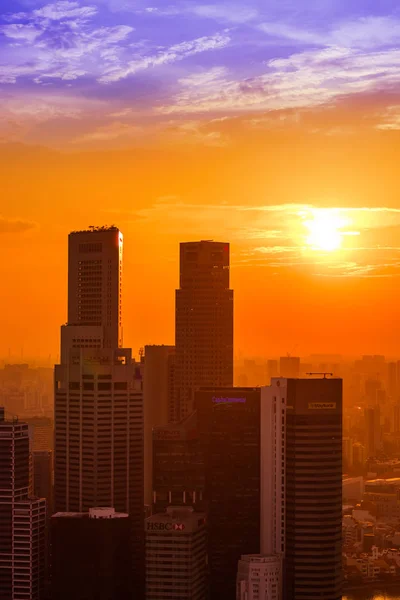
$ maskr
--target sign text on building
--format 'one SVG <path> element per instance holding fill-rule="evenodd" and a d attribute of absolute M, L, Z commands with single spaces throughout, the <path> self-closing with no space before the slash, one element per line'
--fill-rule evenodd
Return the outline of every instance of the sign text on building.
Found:
<path fill-rule="evenodd" d="M 239 398 L 219 397 L 215 397 L 215 395 L 212 399 L 212 402 L 216 404 L 238 403 L 246 403 L 246 398 Z"/>
<path fill-rule="evenodd" d="M 320 409 L 336 409 L 336 403 L 334 402 L 313 402 L 308 404 L 308 408 L 313 410 Z"/>
<path fill-rule="evenodd" d="M 150 531 L 182 531 L 186 528 L 184 524 L 177 523 L 149 522 L 147 524 L 147 530 Z"/>

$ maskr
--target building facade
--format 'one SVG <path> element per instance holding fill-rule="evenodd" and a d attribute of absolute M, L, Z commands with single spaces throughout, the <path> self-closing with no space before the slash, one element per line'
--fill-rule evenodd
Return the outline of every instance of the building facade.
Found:
<path fill-rule="evenodd" d="M 229 244 L 209 241 L 182 243 L 180 247 L 180 287 L 176 292 L 176 365 L 175 412 L 178 421 L 183 420 L 194 410 L 193 395 L 196 388 L 207 386 L 233 386 L 233 291 L 229 289 L 229 275 L 230 255 Z"/>
<path fill-rule="evenodd" d="M 146 600 L 207 600 L 207 556 L 205 514 L 197 513 L 191 508 L 177 507 L 169 507 L 165 513 L 153 515 L 145 521 L 146 549 Z"/>
<path fill-rule="evenodd" d="M 195 392 L 198 420 L 198 431 L 201 449 L 204 458 L 205 480 L 205 505 L 208 523 L 208 550 L 210 570 L 210 600 L 224 598 L 230 600 L 236 597 L 236 578 L 238 561 L 243 553 L 255 554 L 260 552 L 260 425 L 261 419 L 260 388 L 205 388 Z"/>
<path fill-rule="evenodd" d="M 45 498 L 47 503 L 47 513 L 48 517 L 51 516 L 53 507 L 53 469 L 52 452 L 48 451 L 35 451 L 33 454 L 33 493 L 35 497 L 41 498 Z"/>
<path fill-rule="evenodd" d="M 68 247 L 68 326 L 62 330 L 74 347 L 97 347 L 113 349 L 122 347 L 122 279 L 123 235 L 116 227 L 93 228 L 82 231 L 77 231 L 70 233 Z"/>
<path fill-rule="evenodd" d="M 60 600 L 127 600 L 132 597 L 132 585 L 135 574 L 132 570 L 130 558 L 130 523 L 127 513 L 117 513 L 113 508 L 93 508 L 84 513 L 56 513 L 51 519 L 52 561 L 52 599 Z"/>
<path fill-rule="evenodd" d="M 174 373 L 175 351 L 174 346 L 145 346 L 144 395 L 144 477 L 145 505 L 152 505 L 152 483 L 153 461 L 153 428 L 166 426 L 173 418 L 174 394 Z"/>
<path fill-rule="evenodd" d="M 299 377 L 300 373 L 300 357 L 295 357 L 288 355 L 290 356 L 281 357 L 279 363 L 279 373 L 280 377 L 285 378 L 295 378 Z"/>
<path fill-rule="evenodd" d="M 236 600 L 281 600 L 282 596 L 282 558 L 278 556 L 252 555 L 243 555 L 239 561 L 238 566 Z"/>
<path fill-rule="evenodd" d="M 4 409 L 0 408 L 0 569 L 0 598 L 10 600 L 41 600 L 45 582 L 45 538 L 46 500 L 29 497 L 30 455 L 28 425 L 17 420 L 7 421 L 4 417 Z"/>
<path fill-rule="evenodd" d="M 122 235 L 116 227 L 106 228 L 95 228 L 69 235 L 68 286 L 68 323 L 61 328 L 61 363 L 55 367 L 55 437 L 54 460 L 55 467 L 54 496 L 55 511 L 84 513 L 94 506 L 112 506 L 117 512 L 129 514 L 132 530 L 133 569 L 137 572 L 137 581 L 144 577 L 143 537 L 144 503 L 144 465 L 143 362 L 135 362 L 131 350 L 122 348 Z"/>
<path fill-rule="evenodd" d="M 192 506 L 198 511 L 202 511 L 204 507 L 204 490 L 205 482 L 204 461 L 197 429 L 197 413 L 196 411 L 179 424 L 170 424 L 165 427 L 153 428 L 153 513 L 161 513 L 169 506 Z"/>
<path fill-rule="evenodd" d="M 285 600 L 297 600 L 322 596 L 326 600 L 340 600 L 342 596 L 342 422 L 342 379 L 273 379 L 272 385 L 262 389 L 262 494 L 261 523 L 262 553 L 282 553 L 284 560 L 283 592 Z"/>

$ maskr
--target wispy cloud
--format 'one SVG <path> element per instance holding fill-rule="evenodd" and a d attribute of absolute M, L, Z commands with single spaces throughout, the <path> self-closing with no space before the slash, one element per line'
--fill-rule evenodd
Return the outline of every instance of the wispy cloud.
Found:
<path fill-rule="evenodd" d="M 376 49 L 380 47 L 387 47 L 393 45 L 397 45 L 400 40 L 400 18 L 393 16 L 365 16 L 355 19 L 349 19 L 335 24 L 328 28 L 324 27 L 304 29 L 301 25 L 277 21 L 265 22 L 258 25 L 258 29 L 269 36 L 321 47 L 337 47 L 353 49 Z"/>
<path fill-rule="evenodd" d="M 199 17 L 211 19 L 217 21 L 236 24 L 249 22 L 255 20 L 258 15 L 258 11 L 254 8 L 250 6 L 244 6 L 243 3 L 220 3 L 216 4 L 197 4 L 191 7 L 187 7 L 187 11 Z"/>
<path fill-rule="evenodd" d="M 97 12 L 97 8 L 94 6 L 82 6 L 76 1 L 61 0 L 52 4 L 48 4 L 41 8 L 33 11 L 33 16 L 52 20 L 69 19 L 83 18 L 85 19 L 94 16 Z"/>
<path fill-rule="evenodd" d="M 35 223 L 29 221 L 21 220 L 15 219 L 17 220 L 10 219 L 0 216 L 0 234 L 6 234 L 10 233 L 14 234 L 23 233 L 36 227 Z"/>
<path fill-rule="evenodd" d="M 175 0 L 134 0 L 61 0 L 47 3 L 43 0 L 24 0 L 24 11 L 0 13 L 0 86 L 7 87 L 7 104 L 13 94 L 17 103 L 19 94 L 31 94 L 32 83 L 39 87 L 44 100 L 65 94 L 75 108 L 87 98 L 107 99 L 108 108 L 92 129 L 93 141 L 100 142 L 110 140 L 112 123 L 119 121 L 121 131 L 132 127 L 132 121 L 142 117 L 150 129 L 159 124 L 159 131 L 177 141 L 224 146 L 231 140 L 232 123 L 222 125 L 222 119 L 235 117 L 240 128 L 260 132 L 261 128 L 277 130 L 303 126 L 298 117 L 305 111 L 335 105 L 368 94 L 387 98 L 388 111 L 383 100 L 378 114 L 364 125 L 372 129 L 395 130 L 399 129 L 398 102 L 389 96 L 400 89 L 400 18 L 398 14 L 359 5 L 349 8 L 342 2 L 338 8 L 328 0 L 295 1 L 291 0 L 270 0 L 267 5 L 253 0 L 244 3 L 237 0 L 209 1 Z M 352 133 L 351 127 L 338 123 L 332 126 L 321 120 L 318 125 L 309 127 L 308 131 L 335 137 Z M 82 132 L 71 132 L 71 138 L 90 135 L 86 120 L 92 118 L 81 110 Z M 198 122 L 206 120 L 213 125 L 208 128 Z M 0 97 L 0 119 L 2 109 L 6 101 Z M 126 139 L 126 135 L 115 134 L 115 139 Z M 170 127 L 171 114 L 176 124 Z M 106 128 L 96 133 L 97 126 Z"/>
<path fill-rule="evenodd" d="M 312 204 L 291 204 L 254 206 L 225 204 L 204 205 L 185 202 L 180 198 L 167 198 L 155 202 L 152 207 L 135 212 L 131 215 L 155 224 L 162 223 L 165 236 L 185 230 L 188 235 L 203 237 L 202 223 L 207 223 L 208 234 L 231 239 L 235 249 L 235 260 L 242 263 L 277 268 L 313 268 L 314 275 L 320 273 L 336 276 L 375 276 L 380 273 L 389 265 L 394 275 L 400 267 L 400 246 L 391 244 L 389 240 L 398 238 L 400 230 L 400 215 L 398 209 L 384 206 L 339 208 L 335 207 L 321 209 Z M 339 251 L 331 251 L 313 247 L 309 241 L 308 224 L 312 218 L 323 224 L 335 219 L 338 223 L 342 246 Z M 393 228 L 393 236 L 388 235 L 388 227 Z"/>
<path fill-rule="evenodd" d="M 228 111 L 270 111 L 297 108 L 313 107 L 328 103 L 345 96 L 385 89 L 400 83 L 400 52 L 397 48 L 367 54 L 360 51 L 337 47 L 311 50 L 293 54 L 286 58 L 272 59 L 267 62 L 265 74 L 239 81 L 222 69 L 217 74 L 214 68 L 208 80 L 203 73 L 204 83 L 201 87 L 194 85 L 191 80 L 180 79 L 182 88 L 170 105 L 165 105 L 158 110 L 163 113 L 194 113 Z"/>
<path fill-rule="evenodd" d="M 159 51 L 155 55 L 144 56 L 139 59 L 129 62 L 125 67 L 112 68 L 100 77 L 99 81 L 103 83 L 108 83 L 118 81 L 138 72 L 149 68 L 168 64 L 184 60 L 184 59 L 197 54 L 213 50 L 217 50 L 223 48 L 229 44 L 231 38 L 226 34 L 216 34 L 211 36 L 198 38 L 180 43 Z"/>
<path fill-rule="evenodd" d="M 120 122 L 112 122 L 112 123 L 100 126 L 93 130 L 75 138 L 71 143 L 78 144 L 91 143 L 101 141 L 106 141 L 115 140 L 121 138 L 131 138 L 143 133 L 143 128 L 139 126 Z"/>
<path fill-rule="evenodd" d="M 71 81 L 87 74 L 92 75 L 96 73 L 100 74 L 112 64 L 116 65 L 123 58 L 124 44 L 135 28 L 127 25 L 103 26 L 93 26 L 92 19 L 97 13 L 97 8 L 93 6 L 82 6 L 77 2 L 62 1 L 46 5 L 29 13 L 20 13 L 7 16 L 8 24 L 0 26 L 0 32 L 10 41 L 7 54 L 10 63 L 0 64 L 0 83 L 15 84 L 19 78 L 30 77 L 37 83 L 50 79 L 57 79 Z M 19 43 L 18 51 L 12 49 L 14 43 Z"/>

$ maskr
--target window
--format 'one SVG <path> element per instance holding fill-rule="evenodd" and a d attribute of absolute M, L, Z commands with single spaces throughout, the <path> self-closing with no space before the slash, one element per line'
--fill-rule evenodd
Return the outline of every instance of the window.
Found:
<path fill-rule="evenodd" d="M 127 390 L 127 382 L 115 382 L 114 385 L 114 389 L 117 390 Z"/>
<path fill-rule="evenodd" d="M 107 390 L 111 390 L 111 382 L 99 382 L 98 385 L 98 389 L 99 391 L 103 390 L 103 391 Z"/>

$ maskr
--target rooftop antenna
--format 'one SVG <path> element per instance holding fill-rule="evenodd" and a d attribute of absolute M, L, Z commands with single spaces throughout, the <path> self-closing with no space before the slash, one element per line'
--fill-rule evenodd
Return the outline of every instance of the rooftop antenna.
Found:
<path fill-rule="evenodd" d="M 325 379 L 329 376 L 333 377 L 333 373 L 325 372 L 308 372 L 310 373 L 306 373 L 306 375 L 311 376 L 319 375 L 323 375 L 324 380 Z"/>

